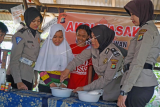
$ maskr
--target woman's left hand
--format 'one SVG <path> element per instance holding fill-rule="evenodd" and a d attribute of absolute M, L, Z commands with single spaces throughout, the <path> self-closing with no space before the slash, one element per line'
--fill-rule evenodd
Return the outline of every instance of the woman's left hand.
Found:
<path fill-rule="evenodd" d="M 117 106 L 122 107 L 126 107 L 125 103 L 127 96 L 128 95 L 123 96 L 121 94 L 118 98 Z"/>
<path fill-rule="evenodd" d="M 77 88 L 73 90 L 73 92 L 82 91 L 83 91 L 83 87 L 77 87 Z"/>

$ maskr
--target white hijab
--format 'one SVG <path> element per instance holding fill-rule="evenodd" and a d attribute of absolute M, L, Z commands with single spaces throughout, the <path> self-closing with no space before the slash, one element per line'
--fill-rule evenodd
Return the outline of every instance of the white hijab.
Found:
<path fill-rule="evenodd" d="M 48 36 L 44 42 L 44 45 L 43 43 L 41 50 L 40 48 L 40 52 L 34 69 L 40 71 L 55 71 L 55 70 L 59 71 L 63 71 L 66 67 L 69 62 L 72 61 L 73 57 L 72 51 L 67 41 L 66 42 L 65 34 L 65 30 L 63 26 L 59 24 L 53 24 L 50 29 L 49 35 Z M 62 30 L 64 39 L 60 45 L 58 46 L 55 45 L 52 41 L 52 39 L 56 32 L 60 30 Z"/>

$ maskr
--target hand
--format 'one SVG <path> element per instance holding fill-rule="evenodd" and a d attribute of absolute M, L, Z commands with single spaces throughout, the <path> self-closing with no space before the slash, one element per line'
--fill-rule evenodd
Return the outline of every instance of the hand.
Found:
<path fill-rule="evenodd" d="M 50 87 L 58 87 L 53 83 L 52 84 L 51 82 Z"/>
<path fill-rule="evenodd" d="M 17 88 L 19 89 L 28 90 L 28 88 L 23 82 L 19 82 L 18 84 L 17 82 Z"/>
<path fill-rule="evenodd" d="M 70 73 L 70 70 L 66 69 L 65 70 L 61 72 L 60 81 L 61 82 L 62 82 L 66 79 L 67 79 Z"/>
<path fill-rule="evenodd" d="M 36 78 L 33 88 L 35 88 L 37 85 L 38 83 Z"/>
<path fill-rule="evenodd" d="M 73 92 L 82 91 L 83 91 L 83 87 L 77 87 L 77 88 L 73 90 Z"/>
<path fill-rule="evenodd" d="M 68 88 L 63 84 L 61 84 L 60 87 L 63 88 Z"/>
<path fill-rule="evenodd" d="M 122 96 L 121 94 L 118 98 L 117 106 L 118 105 L 120 107 L 126 107 L 125 103 L 127 96 L 128 95 Z"/>

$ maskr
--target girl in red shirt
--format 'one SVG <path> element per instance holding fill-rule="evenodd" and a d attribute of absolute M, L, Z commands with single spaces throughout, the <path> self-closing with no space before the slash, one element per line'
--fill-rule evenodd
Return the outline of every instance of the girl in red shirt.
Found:
<path fill-rule="evenodd" d="M 74 69 L 70 76 L 70 79 L 68 84 L 68 88 L 72 89 L 76 89 L 78 87 L 84 86 L 90 83 L 91 83 L 92 75 L 92 63 L 91 59 L 90 59 L 86 61 L 81 65 L 76 67 L 75 71 Z M 91 48 L 91 46 L 90 46 L 88 41 L 91 34 L 91 30 L 90 30 L 89 26 L 85 25 L 81 25 L 77 27 L 76 32 L 76 44 L 71 44 L 70 46 L 72 50 L 72 52 L 74 55 L 75 57 L 78 53 L 79 55 L 83 50 Z"/>

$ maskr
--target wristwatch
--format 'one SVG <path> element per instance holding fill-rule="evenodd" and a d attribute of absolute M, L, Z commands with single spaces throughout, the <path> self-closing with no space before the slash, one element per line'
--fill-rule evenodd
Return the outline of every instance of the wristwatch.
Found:
<path fill-rule="evenodd" d="M 124 96 L 127 95 L 129 94 L 123 91 L 120 91 L 120 95 Z"/>

